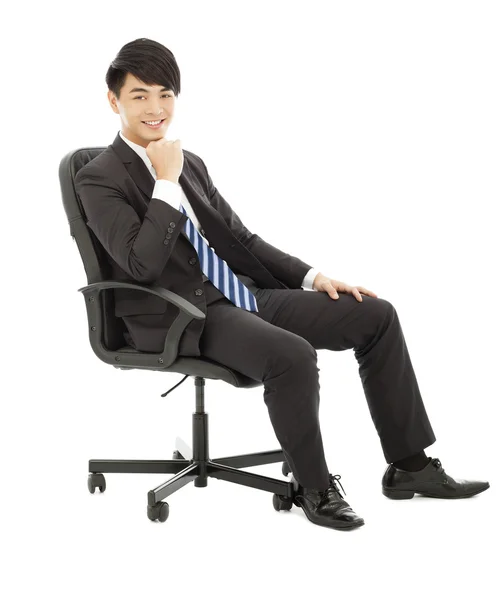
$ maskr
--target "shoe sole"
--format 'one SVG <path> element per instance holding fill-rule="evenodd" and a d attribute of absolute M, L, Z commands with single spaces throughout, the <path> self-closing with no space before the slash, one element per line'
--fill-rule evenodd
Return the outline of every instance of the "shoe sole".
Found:
<path fill-rule="evenodd" d="M 381 492 L 387 497 L 393 499 L 411 499 L 416 494 L 418 494 L 427 497 L 445 499 L 458 499 L 471 497 L 480 493 L 484 491 L 490 487 L 490 484 L 487 485 L 481 489 L 473 491 L 473 492 L 457 496 L 445 496 L 441 495 L 422 492 L 417 492 L 401 490 L 394 490 L 383 487 Z"/>
<path fill-rule="evenodd" d="M 359 522 L 348 523 L 340 521 L 336 521 L 326 522 L 322 520 L 315 520 L 302 505 L 295 500 L 293 500 L 293 504 L 301 508 L 308 519 L 311 522 L 317 525 L 340 530 L 349 530 L 357 528 L 365 524 L 365 522 L 362 518 Z"/>

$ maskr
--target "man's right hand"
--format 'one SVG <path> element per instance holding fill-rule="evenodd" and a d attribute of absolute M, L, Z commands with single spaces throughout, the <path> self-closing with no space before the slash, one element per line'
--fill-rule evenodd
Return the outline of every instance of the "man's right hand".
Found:
<path fill-rule="evenodd" d="M 177 139 L 173 141 L 169 141 L 162 137 L 161 139 L 150 142 L 146 148 L 146 152 L 157 174 L 157 179 L 167 179 L 177 184 L 183 167 L 184 157 L 181 146 L 181 141 Z"/>

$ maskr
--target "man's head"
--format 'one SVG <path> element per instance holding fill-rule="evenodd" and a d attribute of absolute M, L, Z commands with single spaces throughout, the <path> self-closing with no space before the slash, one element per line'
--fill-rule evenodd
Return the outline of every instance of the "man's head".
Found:
<path fill-rule="evenodd" d="M 152 141 L 165 137 L 167 129 L 174 115 L 175 101 L 180 92 L 180 72 L 174 56 L 171 51 L 161 44 L 146 38 L 139 38 L 123 46 L 111 64 L 106 74 L 106 81 L 108 88 L 108 99 L 114 112 L 120 115 L 122 134 L 133 142 L 145 147 Z M 155 121 L 164 119 L 157 130 L 149 126 L 144 121 Z"/>

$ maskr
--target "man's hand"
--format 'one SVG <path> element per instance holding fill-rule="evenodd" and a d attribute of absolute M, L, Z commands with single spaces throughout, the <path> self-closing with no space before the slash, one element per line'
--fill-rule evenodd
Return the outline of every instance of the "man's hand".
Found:
<path fill-rule="evenodd" d="M 322 291 L 327 292 L 332 299 L 338 299 L 339 297 L 337 292 L 343 292 L 352 293 L 359 302 L 362 302 L 361 294 L 371 296 L 377 298 L 377 295 L 373 292 L 361 286 L 352 286 L 337 280 L 328 278 L 321 273 L 318 273 L 313 282 L 313 289 L 317 291 Z"/>
<path fill-rule="evenodd" d="M 181 141 L 177 139 L 173 141 L 169 141 L 163 137 L 150 142 L 146 147 L 146 153 L 154 168 L 158 179 L 168 179 L 177 184 L 183 168 L 184 160 L 184 155 L 181 146 Z"/>

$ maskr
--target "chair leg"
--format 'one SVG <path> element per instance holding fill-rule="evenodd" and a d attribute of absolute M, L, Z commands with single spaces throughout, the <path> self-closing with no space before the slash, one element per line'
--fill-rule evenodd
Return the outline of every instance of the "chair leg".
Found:
<path fill-rule="evenodd" d="M 209 460 L 207 464 L 207 476 L 246 486 L 262 490 L 292 498 L 294 494 L 293 483 L 289 481 L 285 481 L 252 473 L 228 466 Z"/>
<path fill-rule="evenodd" d="M 198 477 L 200 468 L 199 463 L 192 463 L 190 464 L 167 481 L 148 492 L 148 505 L 152 506 L 166 497 L 172 494 L 179 489 L 183 487 Z"/>
<path fill-rule="evenodd" d="M 285 461 L 283 450 L 274 450 L 270 451 L 267 451 L 241 455 L 236 455 L 213 459 L 213 462 L 233 467 L 245 467 L 269 464 L 277 462 Z"/>
<path fill-rule="evenodd" d="M 101 473 L 159 473 L 178 473 L 184 468 L 190 465 L 191 461 L 183 459 L 161 460 L 109 460 L 91 459 L 89 462 L 89 472 L 94 474 Z"/>

